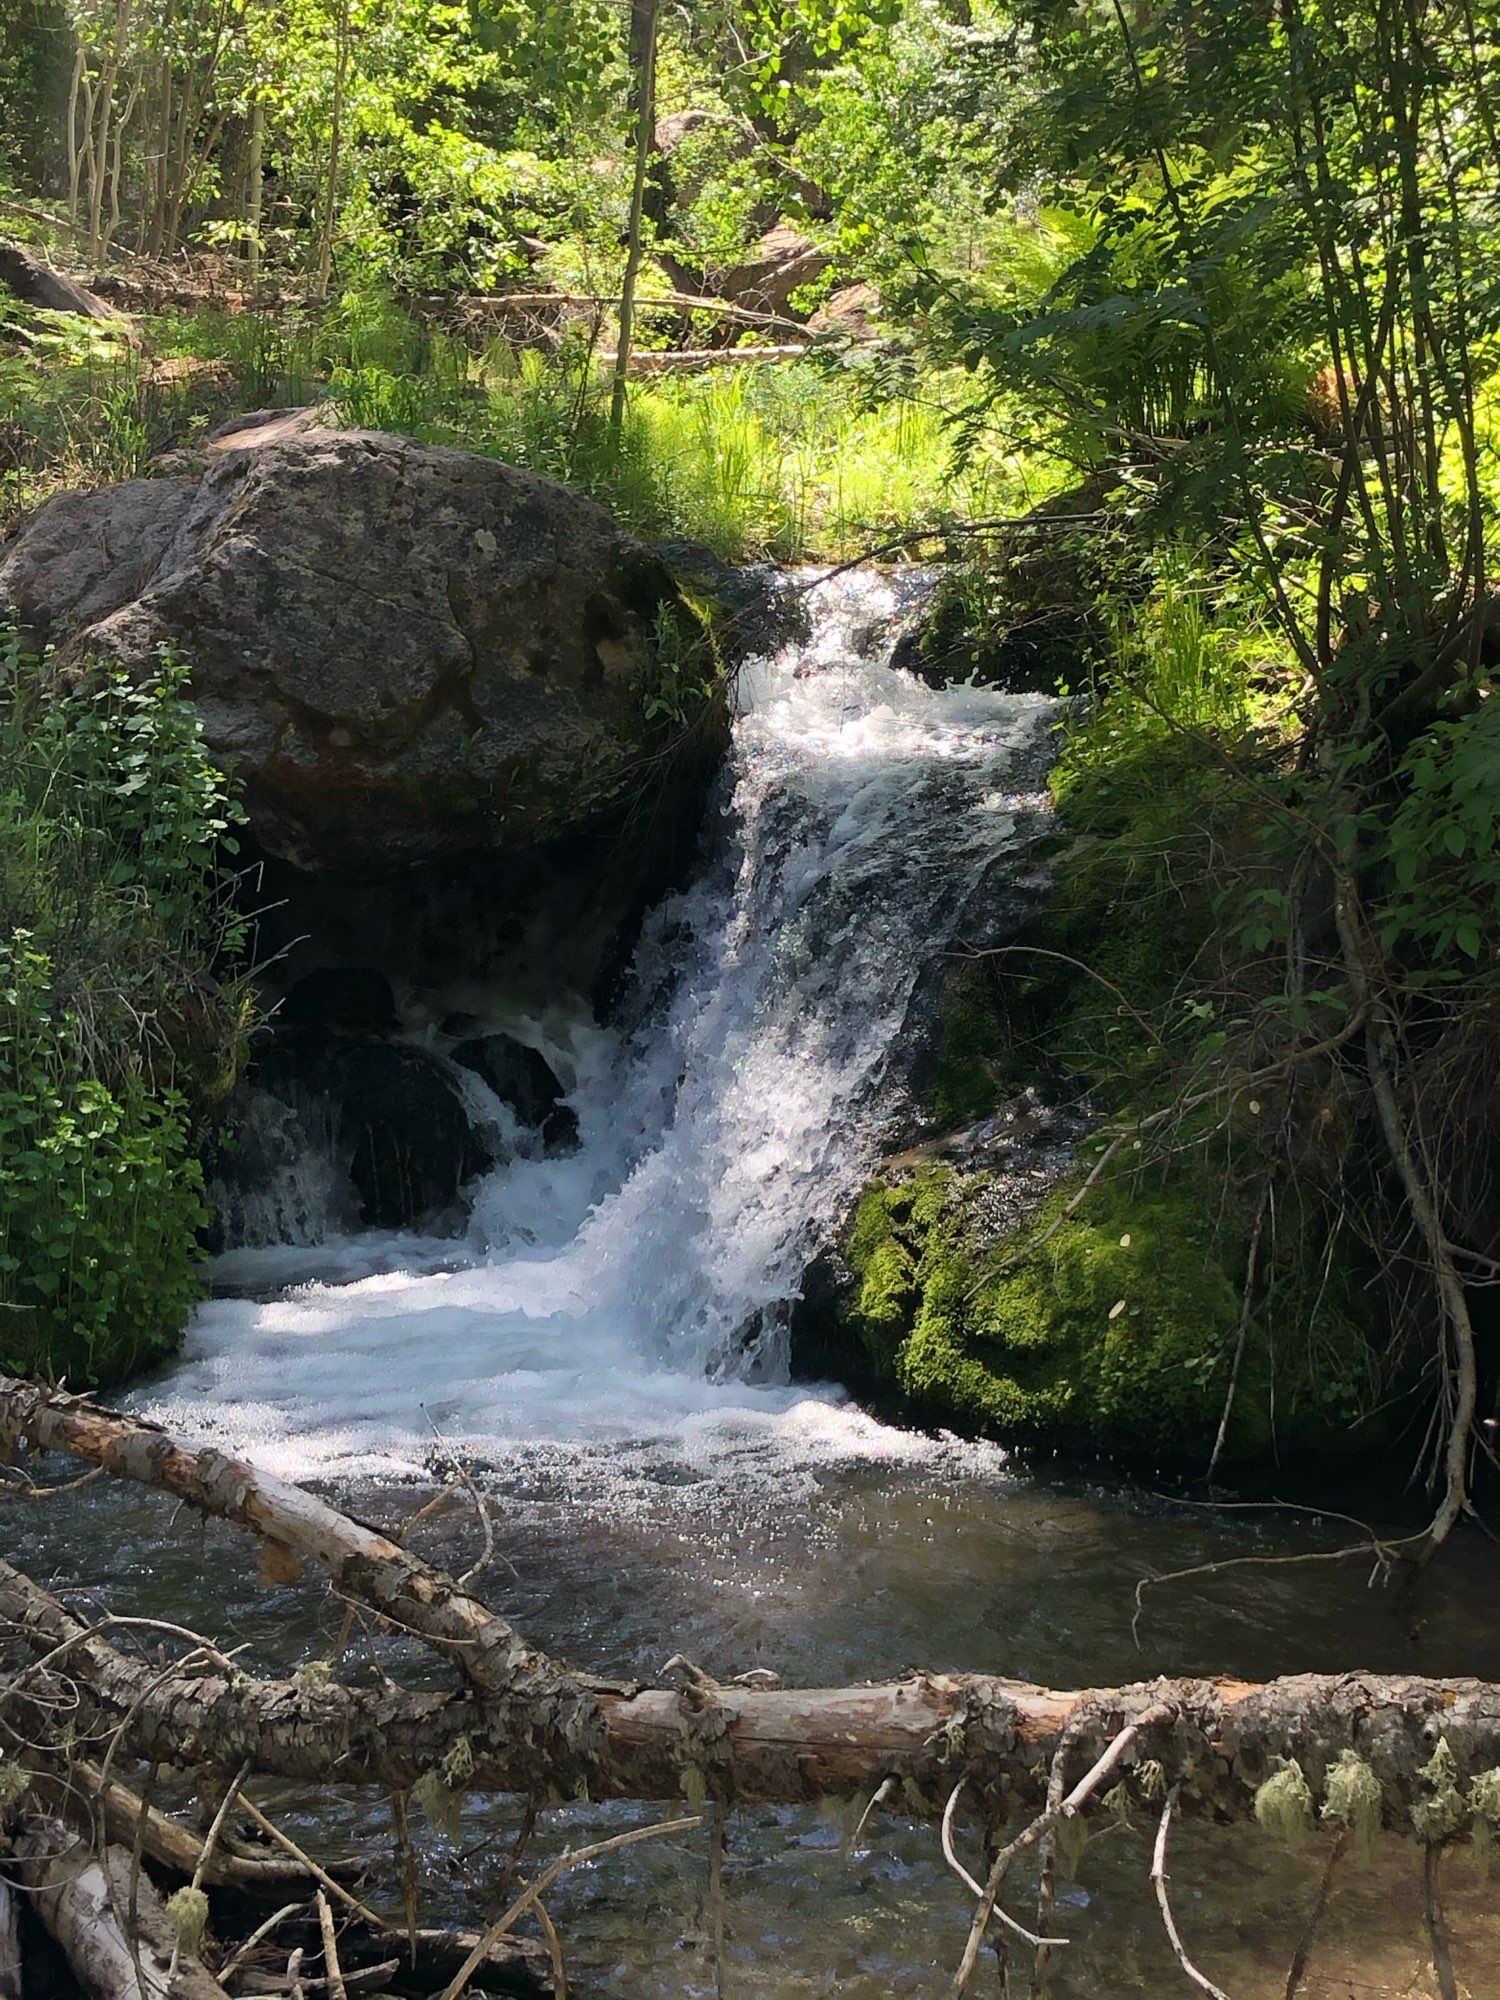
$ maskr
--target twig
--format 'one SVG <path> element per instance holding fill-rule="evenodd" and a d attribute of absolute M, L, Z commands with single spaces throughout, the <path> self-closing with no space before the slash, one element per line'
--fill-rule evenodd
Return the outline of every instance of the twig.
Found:
<path fill-rule="evenodd" d="M 272 1821 L 243 1791 L 239 1796 L 242 1807 L 270 1838 L 298 1860 L 310 1876 L 341 1901 L 355 1914 L 377 1931 L 386 1931 L 390 1926 L 341 1885 Z"/>
<path fill-rule="evenodd" d="M 867 1824 L 875 1811 L 888 1802 L 898 1788 L 896 1777 L 887 1775 L 871 1796 L 864 1808 L 846 1849 L 845 1858 L 851 1860 L 858 1851 L 860 1840 Z"/>
<path fill-rule="evenodd" d="M 240 1789 L 252 1770 L 252 1760 L 246 1759 L 225 1791 L 201 1848 L 190 1884 L 192 1891 L 201 1891 L 203 1879 L 229 1812 Z M 179 1936 L 174 1938 L 167 1974 L 167 1983 L 170 1988 L 176 1976 L 181 1952 L 181 1940 Z M 136 1877 L 132 1874 L 132 1894 Z"/>
<path fill-rule="evenodd" d="M 715 1961 L 716 2000 L 728 2000 L 728 1986 L 726 1952 L 725 1900 L 723 1870 L 727 1824 L 727 1809 L 722 1802 L 715 1802 L 710 1844 L 709 1895 L 712 1933 Z"/>
<path fill-rule="evenodd" d="M 1440 1872 L 1441 1849 L 1437 1843 L 1429 1841 L 1426 1845 L 1424 1868 L 1424 1909 L 1434 1970 L 1442 2000 L 1459 2000 L 1459 1992 L 1453 1968 L 1450 1941 L 1440 1895 Z"/>
<path fill-rule="evenodd" d="M 1136 1739 L 1147 1730 L 1175 1718 L 1177 1711 L 1170 1703 L 1158 1702 L 1147 1708 L 1141 1716 L 1118 1732 L 1089 1771 L 1060 1803 L 1039 1815 L 997 1856 L 980 1899 L 954 1984 L 956 1994 L 964 1993 L 972 1976 L 990 1916 L 998 1913 L 997 1900 L 1008 1871 L 1020 1854 L 1039 1840 L 1063 1818 L 1073 1817 L 1114 1770 Z M 1009 1925 L 1033 1945 L 1065 1945 L 1072 1940 L 1037 1938 L 1013 1924 Z M 949 1820 L 957 1795 L 956 1790 L 945 1813 L 945 1825 Z"/>
<path fill-rule="evenodd" d="M 1426 1529 L 1390 1542 L 1375 1537 L 1370 1543 L 1346 1545 L 1331 1551 L 1311 1551 L 1279 1556 L 1248 1555 L 1227 1558 L 1139 1579 L 1135 1588 L 1132 1636 L 1137 1648 L 1141 1646 L 1139 1627 L 1144 1608 L 1144 1592 L 1152 1587 L 1249 1566 L 1260 1567 L 1343 1561 L 1353 1556 L 1374 1553 L 1376 1559 L 1375 1572 L 1391 1570 L 1398 1552 L 1414 1543 L 1425 1543 L 1430 1536 Z"/>
<path fill-rule="evenodd" d="M 1268 1177 L 1263 1187 L 1248 1248 L 1246 1271 L 1242 1292 L 1236 1343 L 1221 1416 L 1205 1477 L 1211 1482 L 1226 1443 L 1251 1321 L 1261 1238 L 1270 1198 L 1271 1182 Z"/>
<path fill-rule="evenodd" d="M 491 1949 L 561 1874 L 609 1853 L 641 1841 L 695 1828 L 703 1823 L 701 1816 L 693 1815 L 632 1830 L 578 1850 L 567 1850 L 546 1868 L 479 1939 L 441 1995 L 439 2000 L 457 2000 L 471 1976 L 487 1957 Z"/>
<path fill-rule="evenodd" d="M 532 1907 L 547 1946 L 551 1963 L 554 1991 L 554 2000 L 568 2000 L 568 1985 L 566 1967 L 560 1937 L 552 1920 L 543 1903 L 538 1899 Z"/>
<path fill-rule="evenodd" d="M 338 1955 L 332 1912 L 326 1894 L 319 1888 L 316 1900 L 328 1991 L 331 2000 L 348 2000 Z"/>
<path fill-rule="evenodd" d="M 1318 1928 L 1321 1923 L 1330 1895 L 1334 1874 L 1348 1842 L 1348 1828 L 1341 1828 L 1330 1853 L 1312 1906 L 1289 1968 L 1284 2000 L 1293 2000 L 1306 1972 Z"/>
<path fill-rule="evenodd" d="M 223 1986 L 259 1943 L 263 1941 L 287 1919 L 305 1908 L 305 1903 L 297 1902 L 282 1907 L 253 1931 L 236 1949 L 218 1970 L 216 1977 Z"/>
<path fill-rule="evenodd" d="M 1189 1979 L 1212 2000 L 1228 2000 L 1228 1996 L 1196 1968 L 1186 1954 L 1171 1911 L 1167 1887 L 1166 1864 L 1167 1840 L 1180 1786 L 1173 1786 L 1164 1805 L 1157 1833 L 1150 1876 L 1167 1934 L 1179 1963 Z"/>
<path fill-rule="evenodd" d="M 1066 1946 L 1072 1940 L 1043 1938 L 1029 1931 L 1000 1907 L 988 1887 L 979 1883 L 965 1867 L 957 1855 L 953 1843 L 953 1820 L 958 1799 L 968 1781 L 961 1779 L 950 1794 L 943 1816 L 940 1829 L 942 1849 L 946 1862 L 976 1897 L 984 1914 L 983 1922 L 977 1914 L 974 1922 L 981 1941 L 990 1917 L 998 1919 L 1004 1927 L 1036 1950 L 1044 1945 Z M 962 1985 L 956 1985 L 956 1990 L 962 1993 L 972 1971 L 970 1966 L 968 1973 L 961 1968 Z M 976 1933 L 971 1930 L 971 1941 Z M 985 1911 L 987 1899 L 990 1907 Z"/>

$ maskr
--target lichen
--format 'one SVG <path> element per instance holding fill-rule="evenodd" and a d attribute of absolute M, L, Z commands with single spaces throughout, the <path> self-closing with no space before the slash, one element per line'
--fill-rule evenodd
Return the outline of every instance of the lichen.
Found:
<path fill-rule="evenodd" d="M 1415 1799 L 1411 1809 L 1412 1824 L 1419 1839 L 1431 1843 L 1448 1840 L 1467 1824 L 1468 1814 L 1457 1784 L 1458 1766 L 1445 1736 L 1440 1737 L 1430 1760 L 1416 1775 L 1429 1789 L 1429 1795 Z"/>
<path fill-rule="evenodd" d="M 1149 1804 L 1159 1804 L 1166 1798 L 1168 1789 L 1165 1769 L 1157 1759 L 1146 1759 L 1139 1764 L 1136 1771 L 1136 1783 L 1142 1798 Z"/>
<path fill-rule="evenodd" d="M 1362 1860 L 1368 1860 L 1382 1821 L 1383 1796 L 1380 1782 L 1371 1766 L 1351 1748 L 1345 1748 L 1327 1773 L 1325 1801 L 1321 1811 L 1322 1819 L 1340 1824 L 1348 1830 L 1356 1855 Z"/>
<path fill-rule="evenodd" d="M 1260 1785 L 1255 1795 L 1254 1808 L 1256 1819 L 1263 1829 L 1294 1850 L 1301 1847 L 1313 1831 L 1314 1820 L 1312 1795 L 1300 1763 L 1291 1758 Z"/>
<path fill-rule="evenodd" d="M 434 1831 L 451 1839 L 456 1838 L 459 1830 L 462 1793 L 446 1784 L 439 1768 L 434 1767 L 423 1773 L 412 1787 L 410 1795 L 420 1808 Z"/>
<path fill-rule="evenodd" d="M 209 1900 L 203 1889 L 185 1886 L 173 1893 L 165 1902 L 165 1917 L 182 1951 L 188 1954 L 197 1954 L 207 1926 L 210 1911 Z"/>

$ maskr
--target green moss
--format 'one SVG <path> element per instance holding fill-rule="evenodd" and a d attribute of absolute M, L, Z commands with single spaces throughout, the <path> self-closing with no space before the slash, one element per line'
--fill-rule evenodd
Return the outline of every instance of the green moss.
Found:
<path fill-rule="evenodd" d="M 975 1185 L 949 1170 L 930 1168 L 895 1186 L 872 1185 L 861 1200 L 845 1252 L 858 1282 L 849 1318 L 876 1376 L 920 1420 L 1049 1444 L 1175 1455 L 1207 1451 L 1217 1425 L 1238 1324 L 1237 1240 L 1216 1238 L 1206 1222 L 1210 1189 L 1196 1176 L 1161 1184 L 1125 1174 L 1096 1188 L 1077 1214 L 1058 1220 L 1077 1183 L 1059 1188 L 1027 1233 L 1057 1226 L 1039 1250 L 1000 1275 L 988 1276 L 970 1248 L 967 1203 Z M 1253 1423 L 1240 1422 L 1241 1443 L 1252 1445 Z"/>
<path fill-rule="evenodd" d="M 940 1002 L 939 1041 L 930 1096 L 931 1116 L 948 1131 L 974 1123 L 993 1109 L 997 1098 L 997 1079 L 1008 1041 L 1006 1020 L 986 960 L 960 960 L 949 972 Z"/>

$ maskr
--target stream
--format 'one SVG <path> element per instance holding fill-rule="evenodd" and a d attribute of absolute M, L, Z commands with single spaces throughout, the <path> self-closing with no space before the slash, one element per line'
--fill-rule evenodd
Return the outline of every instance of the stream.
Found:
<path fill-rule="evenodd" d="M 496 1497 L 496 1555 L 483 1589 L 540 1646 L 603 1671 L 651 1675 L 679 1651 L 716 1677 L 769 1666 L 790 1682 L 839 1683 L 921 1666 L 995 1671 L 1062 1685 L 1114 1684 L 1160 1671 L 1261 1676 L 1352 1667 L 1498 1675 L 1500 1559 L 1476 1536 L 1411 1600 L 1373 1585 L 1366 1564 L 1267 1566 L 1264 1558 L 1339 1546 L 1349 1528 L 1311 1513 L 1207 1510 L 1120 1481 L 1022 1465 L 997 1446 L 899 1431 L 860 1411 L 838 1387 L 790 1380 L 786 1322 L 810 1255 L 872 1166 L 892 1111 L 891 1051 L 936 956 L 960 935 L 972 898 L 1044 894 L 1030 850 L 1046 823 L 1046 776 L 1058 703 L 967 687 L 931 689 L 889 665 L 896 586 L 859 572 L 815 592 L 812 639 L 743 674 L 740 719 L 700 877 L 649 918 L 625 1002 L 607 1027 L 562 995 L 543 1013 L 499 993 L 431 996 L 431 1021 L 458 1004 L 542 1051 L 567 1086 L 581 1144 L 552 1156 L 471 1078 L 504 1161 L 476 1191 L 466 1236 L 341 1235 L 323 1199 L 327 1162 L 290 1160 L 276 1201 L 311 1221 L 303 1241 L 227 1251 L 179 1363 L 133 1399 L 173 1426 L 354 1498 L 365 1518 L 400 1523 L 458 1455 Z M 876 1817 L 852 1851 L 847 1819 L 764 1809 L 732 1816 L 726 1865 L 730 1990 L 740 2000 L 944 1994 L 962 1942 L 968 1903 L 931 1831 Z M 243 1537 L 179 1515 L 155 1495 L 94 1486 L 6 1520 L 15 1559 L 54 1587 L 210 1630 L 265 1672 L 327 1650 L 342 1614 L 311 1581 L 268 1591 Z M 636 2000 L 714 1993 L 702 1838 L 639 1845 L 566 1879 L 551 1902 L 580 1995 Z M 1280 1994 L 1317 1869 L 1256 1833 L 1182 1828 L 1172 1858 L 1176 1914 L 1196 1958 L 1238 2000 Z M 1150 1830 L 1123 1824 L 1100 1833 L 1059 1893 L 1058 2000 L 1184 1992 L 1147 1884 Z M 1305 1991 L 1315 1998 L 1427 1993 L 1419 1863 L 1393 1848 L 1335 1892 Z M 504 1800 L 470 1808 L 458 1837 L 424 1841 L 425 1898 L 459 1918 L 488 1915 L 519 1810 Z M 1457 1959 L 1476 1996 L 1500 1995 L 1500 1931 L 1492 1895 L 1456 1866 L 1449 1907 Z M 329 1850 L 388 1846 L 385 1818 L 335 1794 L 277 1802 L 286 1822 Z M 570 1806 L 544 1814 L 537 1852 L 656 1817 L 646 1808 Z M 422 1553 L 463 1570 L 478 1552 L 473 1520 L 458 1507 L 419 1532 Z M 1225 1561 L 1236 1565 L 1155 1587 L 1133 1632 L 1137 1581 Z M 1392 1492 L 1368 1502 L 1383 1521 L 1410 1503 Z M 960 1836 L 971 1869 L 981 1867 L 977 1829 Z"/>

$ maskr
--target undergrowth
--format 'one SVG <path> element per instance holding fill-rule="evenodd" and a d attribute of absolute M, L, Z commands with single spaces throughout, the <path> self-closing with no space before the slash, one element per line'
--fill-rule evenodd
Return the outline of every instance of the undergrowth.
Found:
<path fill-rule="evenodd" d="M 1047 485 L 1008 447 L 978 447 L 957 461 L 950 425 L 931 382 L 909 395 L 876 396 L 851 372 L 810 360 L 769 367 L 720 367 L 694 377 L 633 385 L 622 434 L 611 431 L 608 382 L 584 343 L 567 340 L 556 354 L 516 349 L 498 338 L 477 345 L 415 320 L 384 300 L 355 296 L 321 314 L 203 312 L 150 323 L 151 361 L 91 323 L 0 305 L 0 527 L 63 486 L 140 476 L 159 454 L 233 411 L 326 401 L 331 421 L 472 449 L 567 482 L 610 506 L 624 526 L 643 536 L 691 538 L 725 559 L 837 560 L 910 534 L 1029 504 Z"/>
<path fill-rule="evenodd" d="M 1196 588 L 1169 555 L 1147 600 L 1116 609 L 1109 664 L 1078 693 L 1052 778 L 1057 831 L 1047 905 L 1026 937 L 998 953 L 957 960 L 947 978 L 924 1101 L 935 1130 L 969 1127 L 1027 1089 L 1086 1107 L 1097 1131 L 1019 1225 L 995 1230 L 988 1171 L 972 1159 L 871 1183 L 843 1248 L 851 1276 L 844 1307 L 857 1378 L 919 1419 L 1045 1444 L 1108 1450 L 1126 1458 L 1207 1464 L 1227 1408 L 1224 1450 L 1232 1459 L 1371 1435 L 1395 1365 L 1382 1312 L 1355 1243 L 1340 1237 L 1327 1196 L 1340 1184 L 1339 1127 L 1312 1102 L 1326 1078 L 1238 1093 L 1224 1084 L 1250 1069 L 1263 972 L 1243 919 L 1267 880 L 1255 827 L 1260 788 L 1289 755 L 1291 675 L 1272 640 Z M 1286 1183 L 1287 1144 L 1296 1141 L 1296 1174 Z"/>
<path fill-rule="evenodd" d="M 198 1156 L 199 1124 L 228 1093 L 242 1055 L 249 1008 L 243 992 L 220 980 L 245 943 L 218 869 L 239 811 L 227 783 L 206 757 L 181 662 L 167 656 L 144 685 L 103 667 L 64 674 L 27 654 L 14 632 L 0 646 L 0 1367 L 83 1382 L 114 1382 L 174 1348 L 199 1289 L 197 1233 L 208 1220 Z"/>

